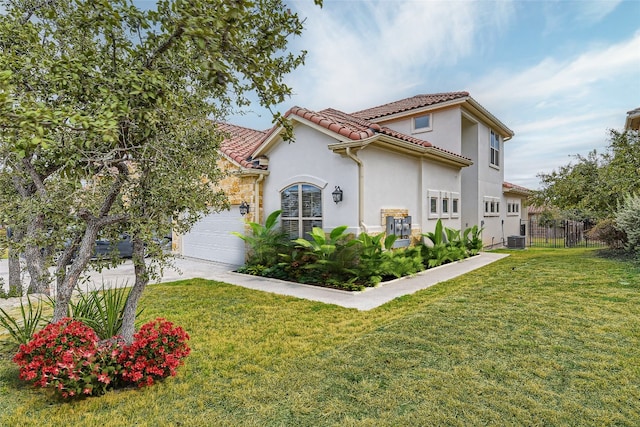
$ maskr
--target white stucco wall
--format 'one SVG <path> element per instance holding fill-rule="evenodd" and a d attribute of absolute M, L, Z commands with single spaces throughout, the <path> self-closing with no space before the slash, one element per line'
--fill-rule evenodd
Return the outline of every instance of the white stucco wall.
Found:
<path fill-rule="evenodd" d="M 430 160 L 424 160 L 422 164 L 423 170 L 423 188 L 421 196 L 422 210 L 422 233 L 430 232 L 434 231 L 438 219 L 441 219 L 444 226 L 455 229 L 461 230 L 461 223 L 462 213 L 465 203 L 461 190 L 461 169 L 437 163 Z M 438 195 L 438 210 L 437 214 L 430 213 L 430 199 L 432 195 Z M 449 213 L 442 212 L 442 198 L 446 196 L 449 200 Z M 454 197 L 459 199 L 458 214 L 453 213 L 452 206 L 452 201 Z"/>
<path fill-rule="evenodd" d="M 350 232 L 357 232 L 358 198 L 358 176 L 357 165 L 350 159 L 341 156 L 334 153 L 327 148 L 328 144 L 338 141 L 312 128 L 298 124 L 294 128 L 295 142 L 289 143 L 281 141 L 265 154 L 269 157 L 269 176 L 264 180 L 263 195 L 263 204 L 266 216 L 273 211 L 281 208 L 280 191 L 293 184 L 300 183 L 310 183 L 322 188 L 323 228 L 327 231 L 341 225 L 348 225 Z M 343 190 L 343 202 L 336 205 L 331 197 L 336 185 Z"/>
<path fill-rule="evenodd" d="M 358 152 L 358 157 L 363 161 L 364 169 L 364 222 L 369 233 L 375 233 L 385 231 L 381 221 L 381 209 L 407 209 L 415 225 L 421 214 L 421 206 L 419 197 L 421 181 L 420 176 L 421 172 L 419 159 L 380 148 L 370 146 Z"/>
<path fill-rule="evenodd" d="M 449 108 L 432 112 L 431 123 L 431 130 L 417 133 L 413 133 L 412 124 L 413 118 L 405 118 L 395 121 L 383 122 L 381 123 L 392 129 L 422 140 L 428 141 L 439 148 L 456 153 L 461 153 L 461 135 L 460 131 L 461 125 L 461 115 L 459 105 Z M 422 113 L 415 116 L 423 115 Z"/>

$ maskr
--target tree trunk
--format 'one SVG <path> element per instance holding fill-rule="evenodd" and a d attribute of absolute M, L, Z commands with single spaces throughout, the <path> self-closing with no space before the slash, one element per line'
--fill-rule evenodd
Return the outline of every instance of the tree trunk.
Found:
<path fill-rule="evenodd" d="M 53 317 L 51 321 L 53 323 L 57 322 L 67 316 L 69 302 L 80 277 L 90 260 L 94 250 L 95 242 L 99 229 L 98 224 L 94 223 L 88 223 L 85 231 L 78 249 L 77 255 L 73 261 L 68 267 L 59 264 L 56 272 L 57 290 Z M 63 261 L 69 258 L 63 255 Z M 67 250 L 72 250 L 72 247 Z"/>
<path fill-rule="evenodd" d="M 23 290 L 21 276 L 21 272 L 19 254 L 12 248 L 10 248 L 8 257 L 9 277 L 8 285 L 9 285 L 9 295 L 22 296 L 23 294 Z"/>
<path fill-rule="evenodd" d="M 44 219 L 43 215 L 37 215 L 29 222 L 25 236 L 27 240 L 25 250 L 25 255 L 27 266 L 31 279 L 30 285 L 28 291 L 30 293 L 43 293 L 49 295 L 50 291 L 49 286 L 51 281 L 51 277 L 46 267 L 46 261 L 42 248 L 33 243 L 38 241 L 39 234 L 44 231 Z"/>
<path fill-rule="evenodd" d="M 135 322 L 137 311 L 137 307 L 141 296 L 149 281 L 149 277 L 146 264 L 145 256 L 145 247 L 143 241 L 134 237 L 132 241 L 133 243 L 133 260 L 136 279 L 133 287 L 128 296 L 123 315 L 123 321 L 120 334 L 128 345 L 133 342 L 133 336 L 135 332 Z"/>
<path fill-rule="evenodd" d="M 9 295 L 23 296 L 23 290 L 19 253 L 17 251 L 14 243 L 18 242 L 22 239 L 23 233 L 14 229 L 7 230 L 7 235 L 9 244 L 8 253 L 8 260 L 9 276 L 8 280 L 9 291 Z"/>

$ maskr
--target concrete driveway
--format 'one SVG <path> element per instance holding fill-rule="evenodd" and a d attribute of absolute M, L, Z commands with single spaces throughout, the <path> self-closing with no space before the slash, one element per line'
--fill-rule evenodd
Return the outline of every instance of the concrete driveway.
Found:
<path fill-rule="evenodd" d="M 424 271 L 415 275 L 395 280 L 374 288 L 368 288 L 360 292 L 350 292 L 260 277 L 233 273 L 234 266 L 190 258 L 174 257 L 175 268 L 166 268 L 160 283 L 193 278 L 201 278 L 219 281 L 251 289 L 296 297 L 361 310 L 369 310 L 379 306 L 400 296 L 411 294 L 439 283 L 470 272 L 506 257 L 508 254 L 484 252 L 477 256 Z M 103 281 L 110 286 L 131 286 L 134 282 L 134 272 L 131 260 L 115 268 L 106 270 L 101 273 L 89 272 L 90 277 L 87 288 L 101 288 Z M 6 287 L 8 272 L 7 260 L 0 260 L 0 277 L 4 278 Z M 11 302 L 0 299 L 0 304 L 5 305 Z M 16 298 L 14 304 L 19 303 Z"/>

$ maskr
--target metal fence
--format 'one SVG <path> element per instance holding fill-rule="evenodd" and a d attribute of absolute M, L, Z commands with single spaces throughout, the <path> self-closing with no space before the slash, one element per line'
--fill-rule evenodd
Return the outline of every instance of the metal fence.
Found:
<path fill-rule="evenodd" d="M 532 247 L 552 247 L 556 248 L 581 247 L 606 247 L 607 245 L 601 241 L 588 238 L 588 231 L 595 225 L 594 221 L 588 220 L 578 221 L 565 219 L 561 220 L 541 221 L 535 218 L 522 223 L 526 225 L 527 244 Z"/>

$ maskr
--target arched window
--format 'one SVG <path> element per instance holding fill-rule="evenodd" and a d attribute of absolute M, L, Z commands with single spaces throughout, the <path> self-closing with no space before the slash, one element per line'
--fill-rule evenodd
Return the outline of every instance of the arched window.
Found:
<path fill-rule="evenodd" d="M 309 238 L 307 233 L 312 231 L 312 227 L 322 227 L 322 191 L 319 187 L 308 184 L 295 184 L 288 187 L 281 192 L 281 205 L 282 213 L 281 215 L 283 230 L 287 232 L 292 239 L 300 237 Z"/>

